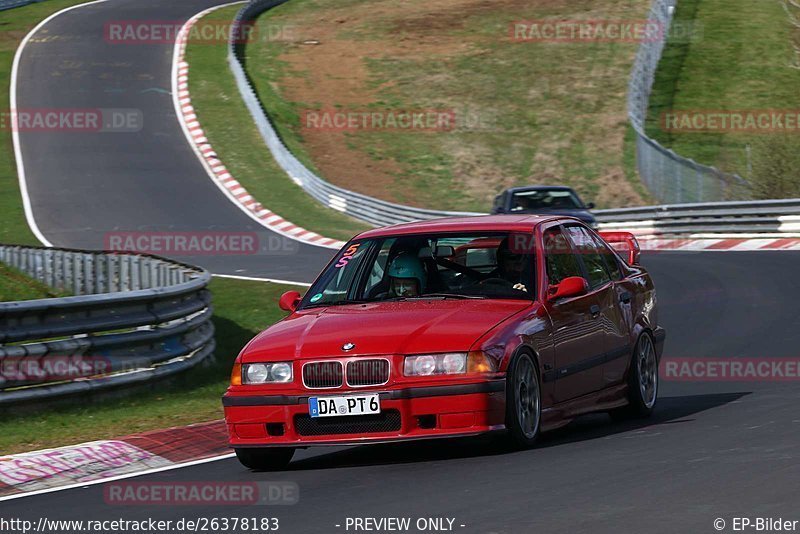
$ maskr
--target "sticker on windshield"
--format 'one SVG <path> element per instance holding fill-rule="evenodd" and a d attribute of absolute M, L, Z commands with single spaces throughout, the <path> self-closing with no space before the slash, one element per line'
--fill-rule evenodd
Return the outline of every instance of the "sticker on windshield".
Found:
<path fill-rule="evenodd" d="M 356 253 L 361 243 L 356 243 L 347 248 L 347 249 L 342 256 L 335 265 L 335 268 L 341 268 L 346 266 Z"/>
<path fill-rule="evenodd" d="M 323 294 L 321 293 L 319 293 L 314 295 L 310 298 L 310 302 L 313 303 L 314 303 L 320 300 L 323 296 Z"/>

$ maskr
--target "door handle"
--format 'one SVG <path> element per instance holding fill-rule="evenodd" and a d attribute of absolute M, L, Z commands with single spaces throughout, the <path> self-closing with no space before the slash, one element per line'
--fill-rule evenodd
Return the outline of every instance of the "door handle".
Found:
<path fill-rule="evenodd" d="M 601 309 L 599 305 L 594 304 L 590 307 L 590 311 L 592 315 L 592 318 L 597 318 L 600 314 Z"/>
<path fill-rule="evenodd" d="M 631 302 L 631 300 L 632 296 L 631 296 L 630 292 L 624 291 L 620 296 L 620 302 L 627 303 Z"/>

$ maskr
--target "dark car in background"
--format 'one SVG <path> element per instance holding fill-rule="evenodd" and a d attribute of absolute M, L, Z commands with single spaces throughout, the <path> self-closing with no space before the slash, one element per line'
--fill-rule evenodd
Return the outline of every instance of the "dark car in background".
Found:
<path fill-rule="evenodd" d="M 491 214 L 540 214 L 564 216 L 572 216 L 593 227 L 596 222 L 595 218 L 588 210 L 595 208 L 593 203 L 584 203 L 573 189 L 565 186 L 525 186 L 509 188 L 495 198 Z"/>

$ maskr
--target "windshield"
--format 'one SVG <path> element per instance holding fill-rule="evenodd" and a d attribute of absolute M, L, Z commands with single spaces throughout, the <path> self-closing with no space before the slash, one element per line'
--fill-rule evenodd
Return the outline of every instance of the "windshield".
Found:
<path fill-rule="evenodd" d="M 531 234 L 485 233 L 452 234 L 448 233 L 376 238 L 352 242 L 338 256 L 312 286 L 301 303 L 300 308 L 356 303 L 421 299 L 473 299 L 490 298 L 530 300 L 534 298 L 534 258 Z"/>
<path fill-rule="evenodd" d="M 530 210 L 551 209 L 583 209 L 583 204 L 573 192 L 569 190 L 550 190 L 544 189 L 540 190 L 521 191 L 514 194 L 511 207 L 511 212 L 521 212 Z"/>

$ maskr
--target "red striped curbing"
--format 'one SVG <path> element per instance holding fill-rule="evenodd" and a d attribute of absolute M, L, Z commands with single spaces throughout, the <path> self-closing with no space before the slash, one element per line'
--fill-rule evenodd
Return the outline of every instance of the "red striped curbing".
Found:
<path fill-rule="evenodd" d="M 800 238 L 773 237 L 769 238 L 761 237 L 703 237 L 671 238 L 638 236 L 639 243 L 643 251 L 762 251 L 789 250 L 800 250 Z"/>
<path fill-rule="evenodd" d="M 185 59 L 185 54 L 187 41 L 186 37 L 196 22 L 211 10 L 206 10 L 192 17 L 180 30 L 176 44 L 175 57 L 176 67 L 173 71 L 173 89 L 176 95 L 176 112 L 183 125 L 188 137 L 212 178 L 227 192 L 229 197 L 243 209 L 249 212 L 264 226 L 280 234 L 299 241 L 328 248 L 340 249 L 344 242 L 323 236 L 295 225 L 265 207 L 253 197 L 231 174 L 212 147 L 203 131 L 191 102 L 188 84 L 189 78 L 189 65 Z"/>
<path fill-rule="evenodd" d="M 102 440 L 57 448 L 11 455 L 0 456 L 0 498 L 35 491 L 46 490 L 79 483 L 86 483 L 156 469 L 161 469 L 187 462 L 220 456 L 230 453 L 226 427 L 223 419 L 212 422 L 135 434 L 111 440 Z"/>

